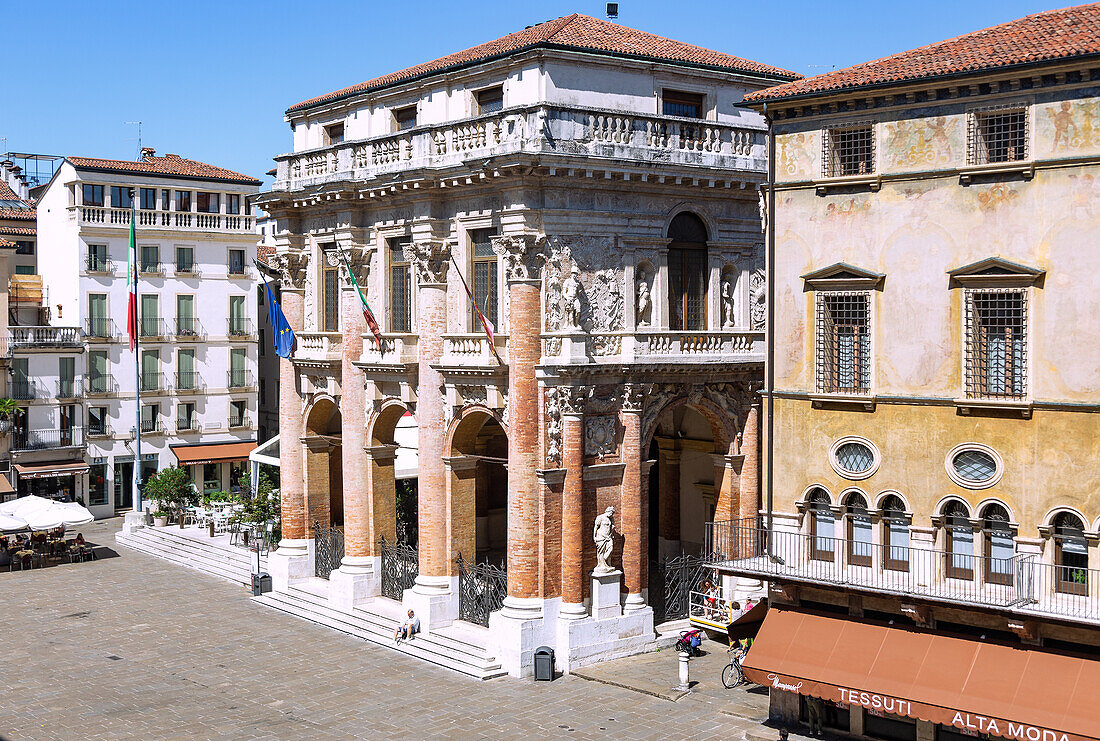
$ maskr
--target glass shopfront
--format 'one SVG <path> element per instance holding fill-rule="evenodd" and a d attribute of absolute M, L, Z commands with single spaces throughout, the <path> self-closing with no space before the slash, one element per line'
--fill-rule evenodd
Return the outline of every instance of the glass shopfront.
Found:
<path fill-rule="evenodd" d="M 77 480 L 75 475 L 65 475 L 63 476 L 54 476 L 30 478 L 20 478 L 18 485 L 19 496 L 33 495 L 63 501 L 73 501 L 78 491 L 77 486 Z"/>
<path fill-rule="evenodd" d="M 90 468 L 89 475 L 89 481 L 88 502 L 89 506 L 103 505 L 107 504 L 108 499 L 108 478 L 107 465 L 105 459 L 95 459 Z"/>
<path fill-rule="evenodd" d="M 887 741 L 916 741 L 916 721 L 912 719 L 898 716 L 888 713 L 867 709 L 864 715 L 864 732 L 866 736 Z"/>
<path fill-rule="evenodd" d="M 806 696 L 800 696 L 800 707 L 799 718 L 802 723 L 809 724 L 809 705 L 816 700 L 820 706 L 822 714 L 822 724 L 824 728 L 845 732 L 850 731 L 850 706 L 845 703 L 812 699 Z"/>

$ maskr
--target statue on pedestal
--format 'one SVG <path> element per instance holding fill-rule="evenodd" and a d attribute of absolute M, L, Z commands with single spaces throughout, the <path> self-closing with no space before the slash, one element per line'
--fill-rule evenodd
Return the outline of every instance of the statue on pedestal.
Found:
<path fill-rule="evenodd" d="M 608 506 L 604 513 L 596 517 L 594 524 L 593 537 L 596 546 L 597 560 L 597 565 L 593 571 L 593 575 L 603 575 L 615 573 L 615 569 L 610 566 L 607 560 L 610 556 L 613 548 L 614 528 L 612 517 L 615 511 L 613 506 Z"/>

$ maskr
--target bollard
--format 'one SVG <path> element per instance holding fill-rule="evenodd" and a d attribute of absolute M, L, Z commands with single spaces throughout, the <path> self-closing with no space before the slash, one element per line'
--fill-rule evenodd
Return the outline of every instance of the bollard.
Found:
<path fill-rule="evenodd" d="M 672 689 L 682 692 L 690 692 L 689 668 L 690 656 L 687 652 L 679 652 L 678 656 L 679 672 L 679 684 Z"/>

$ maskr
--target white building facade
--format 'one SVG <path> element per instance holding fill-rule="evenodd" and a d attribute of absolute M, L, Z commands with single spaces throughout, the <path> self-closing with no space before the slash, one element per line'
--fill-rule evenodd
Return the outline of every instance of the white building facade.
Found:
<path fill-rule="evenodd" d="M 186 465 L 200 491 L 230 490 L 238 486 L 248 453 L 256 439 L 257 389 L 256 242 L 249 201 L 260 182 L 247 176 L 174 155 L 158 157 L 148 148 L 138 162 L 67 157 L 39 196 L 39 272 L 49 291 L 51 325 L 73 327 L 80 344 L 73 359 L 72 382 L 67 384 L 69 365 L 54 354 L 30 368 L 28 381 L 44 387 L 47 404 L 56 404 L 58 419 L 71 411 L 82 440 L 87 474 L 75 493 L 100 517 L 131 506 L 136 427 L 142 428 L 141 461 L 145 478 L 164 466 Z M 128 299 L 127 273 L 131 191 L 137 208 L 139 346 L 137 358 L 129 346 L 126 322 Z M 51 395 L 50 381 L 68 397 Z M 35 374 L 53 371 L 59 376 L 49 379 Z M 136 409 L 136 391 L 140 384 L 141 409 Z"/>

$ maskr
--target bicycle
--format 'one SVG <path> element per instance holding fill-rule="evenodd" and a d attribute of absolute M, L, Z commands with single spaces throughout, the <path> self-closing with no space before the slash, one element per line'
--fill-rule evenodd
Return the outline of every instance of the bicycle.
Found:
<path fill-rule="evenodd" d="M 744 650 L 739 646 L 730 646 L 728 650 L 730 658 L 729 664 L 723 668 L 721 675 L 723 685 L 728 689 L 732 689 L 736 687 L 744 681 L 744 674 L 741 666 L 741 662 L 745 654 Z"/>

